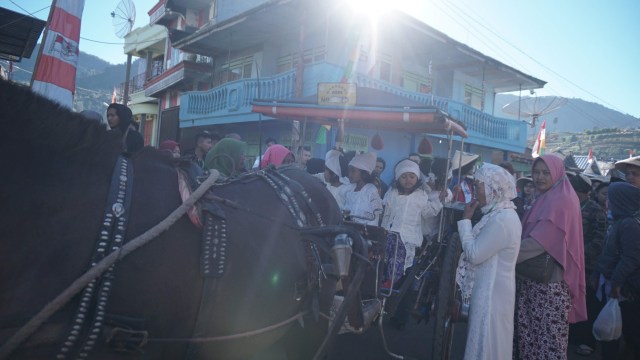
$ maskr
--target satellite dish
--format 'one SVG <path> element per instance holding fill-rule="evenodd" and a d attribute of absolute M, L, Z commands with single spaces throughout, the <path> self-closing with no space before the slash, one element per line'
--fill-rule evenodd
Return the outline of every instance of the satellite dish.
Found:
<path fill-rule="evenodd" d="M 502 111 L 508 114 L 526 118 L 531 118 L 531 121 L 526 121 L 532 128 L 535 127 L 536 122 L 539 117 L 550 113 L 558 109 L 567 103 L 568 99 L 561 97 L 528 97 L 517 100 L 505 105 L 502 109 Z"/>
<path fill-rule="evenodd" d="M 132 29 L 135 21 L 136 13 L 134 4 L 132 0 L 121 0 L 118 4 L 115 10 L 111 12 L 112 22 L 116 36 L 120 38 L 124 38 Z"/>

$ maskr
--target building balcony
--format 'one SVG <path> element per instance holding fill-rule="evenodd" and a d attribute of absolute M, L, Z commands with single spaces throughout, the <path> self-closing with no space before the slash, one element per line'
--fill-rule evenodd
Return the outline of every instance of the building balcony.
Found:
<path fill-rule="evenodd" d="M 294 96 L 295 82 L 295 72 L 291 70 L 277 76 L 261 79 L 259 87 L 257 79 L 246 79 L 228 83 L 205 92 L 186 92 L 181 97 L 180 117 L 181 127 L 187 127 L 257 120 L 257 114 L 251 112 L 251 103 L 255 98 L 270 99 L 290 99 Z M 469 136 L 468 143 L 520 153 L 525 151 L 527 130 L 526 123 L 497 117 L 480 111 L 463 103 L 429 94 L 408 91 L 402 88 L 380 80 L 358 74 L 354 80 L 359 87 L 373 88 L 411 99 L 422 104 L 435 106 L 449 114 L 466 125 Z M 303 95 L 308 96 L 317 93 L 317 82 L 339 82 L 344 68 L 325 62 L 320 62 L 306 66 L 304 70 L 304 84 Z M 262 91 L 258 95 L 258 88 Z"/>
<path fill-rule="evenodd" d="M 258 120 L 258 114 L 251 112 L 253 100 L 257 98 L 282 99 L 289 99 L 293 97 L 295 92 L 295 71 L 291 70 L 276 76 L 258 79 L 252 78 L 238 80 L 224 84 L 208 91 L 186 92 L 180 98 L 180 127 L 188 127 L 236 122 L 254 121 Z"/>
<path fill-rule="evenodd" d="M 199 61 L 197 57 L 194 61 L 183 61 L 168 69 L 158 68 L 154 68 L 152 76 L 144 85 L 145 96 L 150 97 L 156 97 L 161 93 L 167 89 L 174 86 L 190 82 L 205 81 L 211 78 L 212 74 L 212 70 L 211 63 L 206 60 L 211 58 L 201 57 Z"/>

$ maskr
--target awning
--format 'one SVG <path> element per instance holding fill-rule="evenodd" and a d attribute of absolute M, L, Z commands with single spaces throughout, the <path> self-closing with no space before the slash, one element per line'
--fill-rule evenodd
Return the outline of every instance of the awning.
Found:
<path fill-rule="evenodd" d="M 344 127 L 371 128 L 369 129 L 404 131 L 418 133 L 441 134 L 452 134 L 467 138 L 466 125 L 455 120 L 445 112 L 433 106 L 427 106 L 403 97 L 371 88 L 357 88 L 356 104 L 352 106 L 340 106 L 318 105 L 316 95 L 303 98 L 284 100 L 258 99 L 254 101 L 252 111 L 277 119 L 292 120 L 305 120 L 317 123 L 331 125 L 338 125 L 338 119 L 344 119 Z"/>
<path fill-rule="evenodd" d="M 36 18 L 22 14 L 0 7 L 0 59 L 19 62 L 23 58 L 30 58 L 40 36 L 47 22 Z"/>

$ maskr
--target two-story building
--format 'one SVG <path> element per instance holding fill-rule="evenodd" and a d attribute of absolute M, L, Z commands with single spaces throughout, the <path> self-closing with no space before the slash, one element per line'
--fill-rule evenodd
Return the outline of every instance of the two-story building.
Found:
<path fill-rule="evenodd" d="M 176 81 L 159 80 L 145 86 L 145 94 L 160 98 L 160 141 L 165 136 L 189 141 L 195 132 L 206 129 L 223 133 L 238 132 L 249 144 L 249 155 L 257 155 L 260 138 L 273 137 L 287 145 L 291 138 L 291 125 L 251 111 L 254 99 L 288 99 L 315 96 L 319 83 L 346 82 L 356 83 L 358 87 L 373 88 L 423 104 L 434 105 L 467 125 L 469 136 L 465 150 L 482 154 L 484 161 L 508 160 L 510 153 L 524 153 L 527 129 L 525 123 L 493 116 L 495 94 L 503 92 L 536 89 L 545 86 L 544 82 L 485 55 L 451 38 L 407 14 L 398 11 L 389 13 L 374 22 L 368 17 L 354 13 L 341 1 L 312 2 L 307 0 L 246 0 L 160 0 L 149 13 L 152 24 L 164 25 L 170 30 L 165 64 L 177 66 L 175 62 L 193 54 L 208 58 L 207 68 L 192 69 L 197 75 L 187 76 L 187 65 L 179 77 L 184 84 L 176 89 Z M 392 163 L 414 151 L 423 135 L 398 132 L 383 134 L 385 147 L 377 153 Z M 314 156 L 321 157 L 332 145 L 331 136 L 336 130 L 310 125 L 303 143 L 312 147 Z M 376 129 L 348 129 L 348 148 L 367 152 Z M 436 156 L 447 155 L 441 138 L 429 136 Z M 179 105 L 178 117 L 174 108 Z"/>

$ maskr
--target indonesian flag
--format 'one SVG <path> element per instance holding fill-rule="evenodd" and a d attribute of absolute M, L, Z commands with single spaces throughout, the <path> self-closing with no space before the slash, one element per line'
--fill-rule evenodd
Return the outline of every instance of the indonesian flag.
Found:
<path fill-rule="evenodd" d="M 545 137 L 546 119 L 542 124 L 538 135 L 535 143 L 534 144 L 532 151 L 532 158 L 536 158 L 544 154 L 545 142 Z"/>
<path fill-rule="evenodd" d="M 41 46 L 36 68 L 35 68 L 32 80 L 32 90 L 45 96 L 71 109 L 75 91 L 76 69 L 79 53 L 78 48 L 84 0 L 56 0 L 52 8 L 48 24 L 44 34 L 44 42 Z"/>
<path fill-rule="evenodd" d="M 588 164 L 591 164 L 593 161 L 593 157 L 592 148 L 590 148 L 588 156 Z"/>
<path fill-rule="evenodd" d="M 116 103 L 117 101 L 117 94 L 115 85 L 114 84 L 113 95 L 112 93 L 111 103 Z"/>

